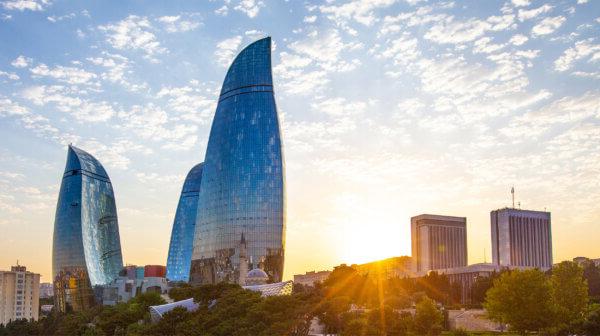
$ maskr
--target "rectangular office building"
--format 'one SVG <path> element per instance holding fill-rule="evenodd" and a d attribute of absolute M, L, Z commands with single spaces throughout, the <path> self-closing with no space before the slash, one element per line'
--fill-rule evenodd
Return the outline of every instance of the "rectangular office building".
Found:
<path fill-rule="evenodd" d="M 422 214 L 411 218 L 411 231 L 413 266 L 416 272 L 426 272 L 430 270 L 443 269 L 458 267 L 462 267 L 467 265 L 467 240 L 466 217 L 443 216 L 439 215 Z"/>
<path fill-rule="evenodd" d="M 553 263 L 552 250 L 551 223 L 551 212 L 525 210 L 510 208 L 502 209 L 491 211 L 491 227 L 493 263 L 500 266 L 508 266 L 535 267 L 544 270 L 550 269 Z"/>
<path fill-rule="evenodd" d="M 39 294 L 40 274 L 38 274 L 26 271 L 26 267 L 18 265 L 11 267 L 11 271 L 0 271 L 0 323 L 5 325 L 9 322 L 19 319 L 38 320 L 39 312 Z"/>

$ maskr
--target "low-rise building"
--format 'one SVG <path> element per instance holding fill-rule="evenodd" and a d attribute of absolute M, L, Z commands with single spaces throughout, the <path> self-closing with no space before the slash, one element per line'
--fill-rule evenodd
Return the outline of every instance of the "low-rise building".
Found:
<path fill-rule="evenodd" d="M 27 271 L 25 266 L 16 265 L 18 266 L 12 266 L 10 271 L 0 271 L 0 324 L 5 324 L 19 319 L 38 320 L 39 314 L 40 274 L 34 273 Z"/>
<path fill-rule="evenodd" d="M 300 284 L 306 286 L 314 286 L 318 282 L 323 283 L 328 277 L 331 273 L 331 271 L 320 271 L 318 272 L 314 271 L 310 271 L 303 274 L 298 274 L 294 275 L 294 284 Z"/>
<path fill-rule="evenodd" d="M 166 277 L 165 279 L 166 270 L 165 266 L 154 265 L 143 267 L 138 267 L 134 265 L 128 265 L 119 273 L 119 277 L 114 280 L 109 285 L 102 287 L 102 303 L 105 305 L 114 305 L 120 302 L 126 302 L 141 293 L 154 292 L 161 294 L 167 294 L 169 287 Z M 139 271 L 144 269 L 144 273 Z"/>
<path fill-rule="evenodd" d="M 379 278 L 402 278 L 414 276 L 413 258 L 406 256 L 401 256 L 399 257 L 394 257 L 385 259 L 362 264 L 354 264 L 350 266 L 356 270 L 361 274 Z"/>
<path fill-rule="evenodd" d="M 582 266 L 587 262 L 591 262 L 593 263 L 598 267 L 600 267 L 600 258 L 592 259 L 585 257 L 577 257 L 572 259 L 574 260 L 572 261 Z"/>

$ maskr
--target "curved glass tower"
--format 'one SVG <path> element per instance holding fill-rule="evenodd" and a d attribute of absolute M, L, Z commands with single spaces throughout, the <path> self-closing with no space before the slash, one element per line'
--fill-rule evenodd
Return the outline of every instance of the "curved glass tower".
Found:
<path fill-rule="evenodd" d="M 55 304 L 62 312 L 71 309 L 76 311 L 86 309 L 95 303 L 93 287 L 111 282 L 123 267 L 115 199 L 110 179 L 100 162 L 86 152 L 73 146 L 69 146 L 66 166 L 59 194 L 55 218 L 53 242 L 53 274 L 55 294 Z"/>
<path fill-rule="evenodd" d="M 241 270 L 262 268 L 269 276 L 271 282 L 281 282 L 284 262 L 285 230 L 285 188 L 284 165 L 278 116 L 273 90 L 271 66 L 271 40 L 268 36 L 249 45 L 235 58 L 226 75 L 220 95 L 209 138 L 200 190 L 190 277 L 190 283 L 240 282 L 240 260 L 239 255 L 243 245 L 247 247 L 247 257 L 241 259 L 248 263 Z"/>
<path fill-rule="evenodd" d="M 168 256 L 167 263 L 167 278 L 171 281 L 180 281 L 187 282 L 189 279 L 189 275 L 192 252 L 193 240 L 197 214 L 198 204 L 198 199 L 203 168 L 203 162 L 193 167 L 188 174 L 184 182 L 176 213 L 173 225 Z"/>

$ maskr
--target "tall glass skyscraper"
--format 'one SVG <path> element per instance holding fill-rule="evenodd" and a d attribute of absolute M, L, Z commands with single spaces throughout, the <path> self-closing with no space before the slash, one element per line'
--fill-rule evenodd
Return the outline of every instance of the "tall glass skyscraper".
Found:
<path fill-rule="evenodd" d="M 192 283 L 240 282 L 240 252 L 245 245 L 247 255 L 244 259 L 248 264 L 244 269 L 262 268 L 268 275 L 270 281 L 280 282 L 283 274 L 285 238 L 285 189 L 284 166 L 278 116 L 274 97 L 271 66 L 271 40 L 268 36 L 249 45 L 236 57 L 228 71 L 223 84 L 211 130 L 206 153 L 199 197 L 190 279 Z"/>
<path fill-rule="evenodd" d="M 167 278 L 171 281 L 181 281 L 188 282 L 189 276 L 194 234 L 198 207 L 198 200 L 203 168 L 203 162 L 193 167 L 188 174 L 184 182 L 173 225 L 167 262 Z"/>
<path fill-rule="evenodd" d="M 60 189 L 55 219 L 53 243 L 53 271 L 55 304 L 62 312 L 71 309 L 76 311 L 85 309 L 95 304 L 93 286 L 110 283 L 123 267 L 115 199 L 110 179 L 100 162 L 88 153 L 73 146 L 69 146 L 66 166 Z"/>

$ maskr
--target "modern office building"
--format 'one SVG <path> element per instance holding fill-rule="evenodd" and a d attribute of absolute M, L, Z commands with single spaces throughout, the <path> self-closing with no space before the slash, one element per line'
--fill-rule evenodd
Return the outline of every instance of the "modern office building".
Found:
<path fill-rule="evenodd" d="M 188 173 L 183 185 L 173 224 L 169 249 L 167 263 L 167 279 L 170 281 L 187 282 L 189 278 L 191 260 L 194 234 L 198 205 L 198 198 L 202 176 L 203 162 L 194 166 Z"/>
<path fill-rule="evenodd" d="M 38 320 L 39 314 L 39 294 L 40 274 L 38 274 L 27 271 L 25 266 L 16 265 L 11 267 L 11 271 L 0 271 L 0 325 L 9 323 L 18 319 Z"/>
<path fill-rule="evenodd" d="M 491 211 L 491 223 L 492 251 L 493 263 L 500 266 L 536 267 L 545 270 L 550 269 L 553 263 L 552 250 L 551 221 L 551 212 L 524 210 L 511 208 L 502 209 Z"/>
<path fill-rule="evenodd" d="M 93 156 L 82 150 L 70 145 L 68 149 L 67 161 L 59 194 L 55 219 L 53 243 L 53 275 L 55 306 L 61 311 L 72 309 L 76 311 L 85 309 L 95 304 L 93 287 L 108 284 L 116 278 L 123 267 L 115 199 L 111 182 L 103 166 Z"/>
<path fill-rule="evenodd" d="M 443 216 L 439 215 L 422 214 L 411 218 L 412 260 L 415 272 L 426 272 L 430 270 L 443 269 L 457 267 L 462 267 L 467 265 L 467 240 L 466 217 Z"/>
<path fill-rule="evenodd" d="M 204 162 L 199 198 L 190 276 L 190 282 L 198 284 L 225 282 L 239 283 L 240 269 L 262 269 L 268 274 L 270 282 L 280 282 L 283 274 L 285 238 L 285 189 L 284 166 L 278 115 L 274 97 L 271 64 L 271 39 L 267 37 L 251 44 L 240 52 L 231 65 L 224 80 L 211 130 Z M 240 250 L 244 245 L 247 249 L 247 267 L 240 266 Z M 240 244 L 243 235 L 246 244 Z"/>

